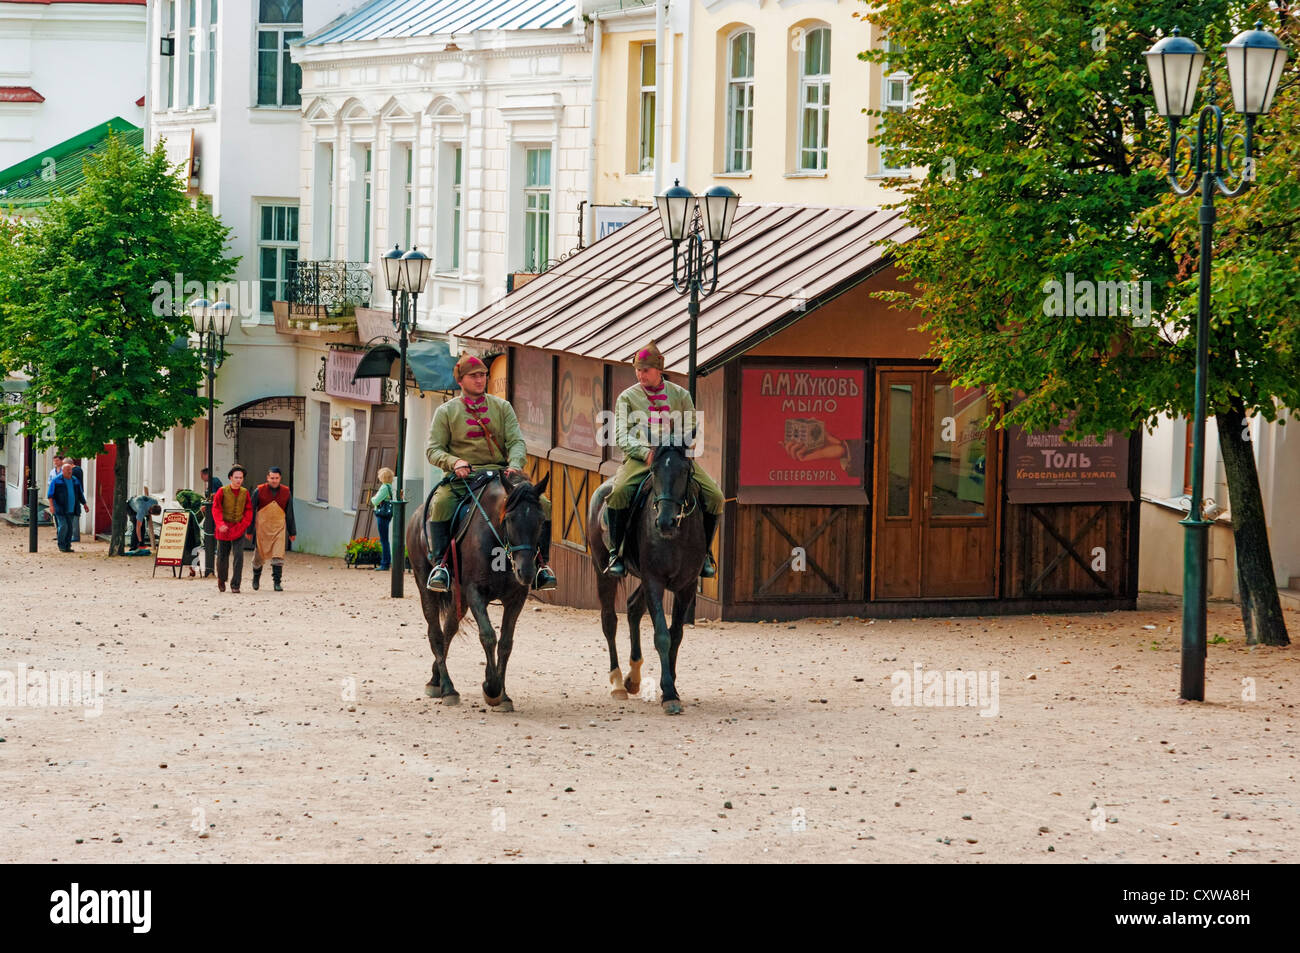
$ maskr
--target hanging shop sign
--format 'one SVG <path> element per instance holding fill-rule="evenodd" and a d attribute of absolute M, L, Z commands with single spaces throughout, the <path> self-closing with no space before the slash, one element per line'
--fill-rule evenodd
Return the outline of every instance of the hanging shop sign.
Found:
<path fill-rule="evenodd" d="M 354 401 L 377 404 L 381 401 L 381 384 L 379 378 L 365 377 L 354 380 L 353 376 L 364 354 L 360 351 L 331 350 L 327 355 L 325 373 L 325 392 L 329 395 Z"/>

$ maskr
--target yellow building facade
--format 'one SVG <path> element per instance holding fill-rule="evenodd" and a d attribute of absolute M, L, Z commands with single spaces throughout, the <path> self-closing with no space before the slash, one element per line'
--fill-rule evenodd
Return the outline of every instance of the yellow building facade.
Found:
<path fill-rule="evenodd" d="M 878 120 L 864 109 L 906 109 L 912 101 L 909 77 L 861 60 L 858 54 L 880 40 L 861 15 L 866 6 L 851 0 L 696 0 L 669 4 L 663 13 L 650 6 L 592 11 L 595 112 L 591 194 L 594 205 L 653 204 L 653 196 L 678 180 L 699 194 L 716 185 L 731 186 L 747 202 L 779 202 L 812 205 L 880 206 L 898 197 L 884 186 L 887 178 L 898 173 L 878 147 L 868 142 Z"/>

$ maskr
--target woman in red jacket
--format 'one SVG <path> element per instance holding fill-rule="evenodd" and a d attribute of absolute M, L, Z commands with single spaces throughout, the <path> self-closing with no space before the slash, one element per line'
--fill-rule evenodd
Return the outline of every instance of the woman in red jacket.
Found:
<path fill-rule="evenodd" d="M 245 475 L 244 468 L 236 463 L 228 472 L 229 484 L 217 490 L 213 498 L 212 509 L 217 544 L 216 563 L 219 591 L 224 592 L 232 551 L 234 559 L 233 573 L 230 577 L 232 593 L 239 593 L 244 557 L 243 539 L 251 524 L 254 514 L 249 491 L 242 486 Z"/>

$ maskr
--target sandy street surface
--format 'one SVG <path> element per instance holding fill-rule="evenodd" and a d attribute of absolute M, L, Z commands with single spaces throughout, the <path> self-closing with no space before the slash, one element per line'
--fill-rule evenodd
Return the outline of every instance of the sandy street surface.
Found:
<path fill-rule="evenodd" d="M 1245 647 L 1236 608 L 1212 606 L 1209 633 L 1229 641 L 1210 646 L 1206 704 L 1178 704 L 1178 602 L 1146 595 L 1138 612 L 1063 616 L 698 625 L 687 629 L 678 664 L 684 714 L 667 718 L 656 699 L 613 700 L 608 695 L 606 650 L 596 613 L 528 604 L 521 621 L 506 681 L 516 712 L 488 712 L 481 699 L 483 653 L 470 622 L 453 643 L 449 668 L 465 703 L 452 709 L 422 694 L 432 661 L 412 579 L 401 602 L 388 599 L 388 574 L 344 568 L 343 561 L 289 554 L 283 593 L 251 590 L 247 560 L 242 594 L 218 593 L 214 580 L 151 578 L 148 558 L 105 559 L 106 544 L 83 542 L 63 556 L 43 528 L 39 555 L 26 553 L 26 530 L 0 524 L 0 672 L 103 672 L 102 714 L 66 703 L 0 707 L 0 859 L 6 862 L 593 861 L 1285 862 L 1300 860 L 1296 650 Z M 905 671 L 910 695 L 915 662 L 924 670 L 998 672 L 997 709 L 893 705 L 891 673 Z M 657 689 L 659 665 L 647 626 L 645 684 Z M 1300 639 L 1300 617 L 1289 613 L 1291 637 Z"/>

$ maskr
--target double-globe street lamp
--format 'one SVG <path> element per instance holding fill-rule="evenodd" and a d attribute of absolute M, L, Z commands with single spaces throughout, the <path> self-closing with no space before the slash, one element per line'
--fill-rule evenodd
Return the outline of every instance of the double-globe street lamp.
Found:
<path fill-rule="evenodd" d="M 386 285 L 393 298 L 393 326 L 399 333 L 400 364 L 399 377 L 399 427 L 392 521 L 390 525 L 391 543 L 391 597 L 402 598 L 404 593 L 405 549 L 405 519 L 404 476 L 406 433 L 406 414 L 405 410 L 408 334 L 416 320 L 418 298 L 427 283 L 433 260 L 415 248 L 405 253 L 397 245 L 381 257 Z"/>
<path fill-rule="evenodd" d="M 204 574 L 212 575 L 215 556 L 214 524 L 211 512 L 212 501 L 211 482 L 214 475 L 213 446 L 214 418 L 214 370 L 224 362 L 224 341 L 232 326 L 234 314 L 232 306 L 226 301 L 211 302 L 204 297 L 190 301 L 188 307 L 195 331 L 198 335 L 201 358 L 206 364 L 208 408 L 206 461 L 209 479 L 203 490 L 206 507 L 206 514 L 203 521 L 203 535 L 205 559 Z"/>
<path fill-rule="evenodd" d="M 1210 297 L 1210 271 L 1215 192 L 1231 198 L 1247 192 L 1254 178 L 1253 134 L 1255 119 L 1269 110 L 1288 54 L 1282 44 L 1257 21 L 1254 29 L 1240 33 L 1224 47 L 1235 111 L 1245 116 L 1245 134 L 1235 134 L 1225 148 L 1223 111 L 1212 102 L 1200 109 L 1194 144 L 1188 135 L 1177 133 L 1181 120 L 1191 115 L 1205 54 L 1197 44 L 1174 30 L 1145 53 L 1158 113 L 1170 121 L 1168 180 L 1176 195 L 1190 195 L 1200 184 L 1200 257 L 1191 496 L 1190 509 L 1185 520 L 1181 684 L 1182 699 L 1203 701 L 1206 646 L 1207 548 L 1209 521 L 1202 517 Z M 1179 175 L 1178 154 L 1184 143 L 1191 152 L 1187 170 L 1195 173 L 1184 186 Z M 1233 169 L 1234 149 L 1239 139 L 1242 144 L 1241 169 Z M 1225 175 L 1238 180 L 1231 188 L 1225 180 Z"/>
<path fill-rule="evenodd" d="M 715 186 L 702 196 L 696 196 L 675 179 L 674 186 L 655 198 L 665 237 L 673 242 L 673 286 L 680 294 L 690 294 L 688 311 L 690 317 L 689 338 L 688 388 L 693 402 L 696 396 L 696 359 L 698 323 L 701 298 L 706 297 L 716 289 L 718 277 L 718 261 L 721 243 L 729 238 L 740 197 L 726 186 Z"/>

